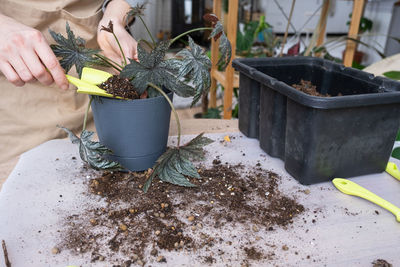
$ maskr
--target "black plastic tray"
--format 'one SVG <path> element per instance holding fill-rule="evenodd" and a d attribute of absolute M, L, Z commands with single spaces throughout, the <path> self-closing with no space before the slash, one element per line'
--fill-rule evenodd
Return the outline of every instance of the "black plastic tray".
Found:
<path fill-rule="evenodd" d="M 261 148 L 273 157 L 278 157 L 285 161 L 285 169 L 302 184 L 311 184 L 330 180 L 336 177 L 348 177 L 381 172 L 385 170 L 400 123 L 400 83 L 341 65 L 323 59 L 308 57 L 288 57 L 284 58 L 238 59 L 233 61 L 234 68 L 240 72 L 239 109 L 239 128 L 246 136 L 259 139 Z M 295 89 L 290 85 L 300 83 L 301 79 L 309 81 L 316 85 L 319 92 L 331 94 L 333 97 L 320 97 L 308 95 Z"/>

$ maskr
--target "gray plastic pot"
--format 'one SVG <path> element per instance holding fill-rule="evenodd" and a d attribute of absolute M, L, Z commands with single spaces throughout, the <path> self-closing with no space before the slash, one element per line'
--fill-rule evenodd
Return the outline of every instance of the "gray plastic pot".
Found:
<path fill-rule="evenodd" d="M 165 151 L 167 146 L 171 109 L 167 101 L 163 96 L 153 98 L 130 100 L 121 100 L 112 98 L 100 97 L 95 97 L 92 102 L 91 107 L 93 111 L 94 120 L 100 143 L 113 151 L 113 155 L 110 155 L 109 158 L 120 163 L 125 168 L 131 171 L 141 171 L 153 167 L 156 161 Z M 173 94 L 171 91 L 168 95 L 172 101 Z"/>

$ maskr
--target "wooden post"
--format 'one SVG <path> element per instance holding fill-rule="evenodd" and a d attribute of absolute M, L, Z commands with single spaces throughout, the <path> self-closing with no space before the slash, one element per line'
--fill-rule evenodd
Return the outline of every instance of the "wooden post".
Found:
<path fill-rule="evenodd" d="M 216 71 L 217 71 L 218 67 L 216 65 L 218 60 L 219 50 L 218 52 L 219 40 L 215 42 L 213 38 L 212 37 L 211 44 L 211 61 L 212 65 L 211 70 L 211 74 Z M 212 75 L 211 76 L 210 97 L 210 103 L 209 103 L 211 108 L 216 108 L 216 92 L 217 82 L 216 78 Z M 219 19 L 221 16 L 221 12 L 222 0 L 214 0 L 213 5 L 213 12 Z"/>
<path fill-rule="evenodd" d="M 324 2 L 321 13 L 322 23 L 318 37 L 316 45 L 317 47 L 323 44 L 325 36 L 326 27 L 327 21 L 327 16 L 329 8 L 330 2 L 330 0 L 324 0 Z"/>
<path fill-rule="evenodd" d="M 234 74 L 234 70 L 231 64 L 235 54 L 236 48 L 236 36 L 237 32 L 238 12 L 238 0 L 229 0 L 228 22 L 227 37 L 231 43 L 232 51 L 232 57 L 226 69 L 226 85 L 224 95 L 224 119 L 231 119 L 232 115 L 232 98 L 233 94 Z"/>
<path fill-rule="evenodd" d="M 358 35 L 360 21 L 363 14 L 365 4 L 365 0 L 354 0 L 352 16 L 349 30 L 348 35 L 348 37 L 352 38 L 357 39 Z M 346 48 L 343 62 L 346 67 L 351 67 L 356 49 L 357 47 L 357 43 L 353 41 L 349 40 L 348 39 L 346 46 Z"/>

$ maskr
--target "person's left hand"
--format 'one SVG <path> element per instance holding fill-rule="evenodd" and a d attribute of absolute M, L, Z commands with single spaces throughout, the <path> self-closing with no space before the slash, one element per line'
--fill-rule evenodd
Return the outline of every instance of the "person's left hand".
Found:
<path fill-rule="evenodd" d="M 97 41 L 105 56 L 113 60 L 118 63 L 123 63 L 123 57 L 121 53 L 120 49 L 112 33 L 100 29 L 103 27 L 108 27 L 110 20 L 113 24 L 113 29 L 114 33 L 118 39 L 125 57 L 130 59 L 137 60 L 137 43 L 135 39 L 126 31 L 125 26 L 125 22 L 124 20 L 126 13 L 129 9 L 129 5 L 125 1 L 121 0 L 112 0 L 108 5 L 106 9 L 103 17 L 99 24 L 98 29 Z"/>

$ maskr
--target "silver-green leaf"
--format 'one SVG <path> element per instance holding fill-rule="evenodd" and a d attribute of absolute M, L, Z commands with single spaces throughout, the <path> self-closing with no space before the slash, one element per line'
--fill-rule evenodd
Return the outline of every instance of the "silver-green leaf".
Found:
<path fill-rule="evenodd" d="M 98 64 L 99 66 L 100 62 L 94 55 L 100 51 L 100 50 L 85 48 L 85 40 L 79 37 L 75 37 L 75 36 L 68 23 L 66 23 L 66 30 L 68 39 L 60 34 L 53 31 L 49 30 L 50 34 L 57 43 L 50 46 L 56 56 L 60 58 L 59 62 L 66 72 L 68 72 L 74 64 L 77 72 L 81 77 L 83 67 L 88 66 L 94 65 Z"/>
<path fill-rule="evenodd" d="M 109 169 L 116 170 L 123 169 L 123 167 L 117 162 L 106 159 L 105 156 L 113 152 L 100 143 L 91 140 L 93 136 L 94 132 L 83 130 L 80 138 L 73 133 L 72 131 L 67 128 L 61 126 L 57 126 L 65 131 L 68 135 L 70 139 L 73 144 L 79 144 L 79 153 L 82 160 L 90 165 L 93 169 L 111 170 Z"/>
<path fill-rule="evenodd" d="M 140 42 L 138 46 L 138 54 L 139 62 L 132 60 L 131 59 L 129 64 L 125 66 L 120 75 L 126 78 L 132 79 L 131 83 L 137 89 L 139 93 L 143 93 L 147 88 L 149 83 L 152 83 L 160 87 L 164 86 L 178 95 L 184 97 L 194 96 L 195 92 L 194 88 L 193 88 L 182 81 L 176 76 L 176 61 L 168 60 L 164 60 L 165 54 L 169 46 L 169 41 L 159 43 L 149 54 L 143 47 Z"/>
<path fill-rule="evenodd" d="M 180 60 L 180 66 L 178 69 L 178 74 L 181 78 L 186 77 L 193 82 L 196 91 L 192 103 L 192 107 L 200 99 L 202 94 L 208 92 L 211 85 L 210 70 L 211 66 L 211 62 L 209 58 L 201 47 L 194 43 L 193 39 L 189 35 L 189 45 L 190 49 L 184 49 L 177 53 L 177 57 L 182 57 L 182 60 Z"/>
<path fill-rule="evenodd" d="M 181 186 L 190 187 L 196 186 L 184 176 L 195 178 L 201 178 L 191 160 L 197 160 L 204 159 L 205 152 L 203 147 L 213 142 L 213 140 L 203 136 L 203 132 L 185 145 L 175 148 L 170 148 L 158 159 L 151 175 L 143 187 L 144 192 L 147 192 L 154 178 L 157 177 L 162 181 Z"/>

